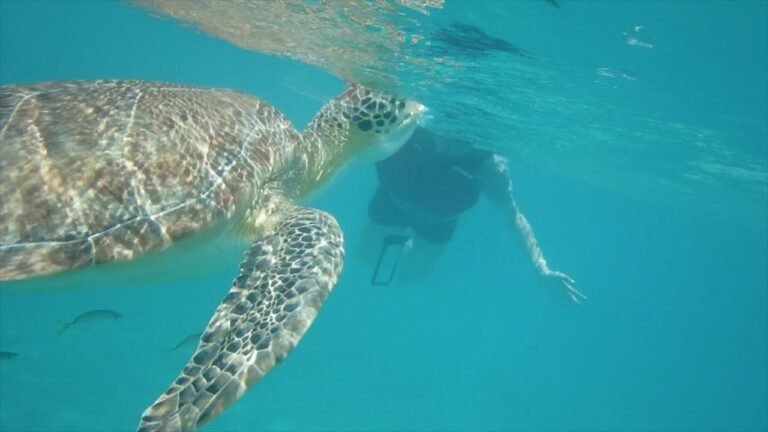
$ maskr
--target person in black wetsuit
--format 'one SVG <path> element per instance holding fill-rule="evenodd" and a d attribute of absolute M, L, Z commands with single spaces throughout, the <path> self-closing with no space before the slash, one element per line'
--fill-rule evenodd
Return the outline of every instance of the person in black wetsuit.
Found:
<path fill-rule="evenodd" d="M 477 203 L 481 193 L 481 187 L 475 179 L 477 175 L 492 158 L 493 154 L 483 150 L 468 148 L 461 154 L 456 154 L 456 149 L 438 149 L 435 137 L 425 129 L 418 128 L 407 143 L 397 152 L 388 158 L 376 164 L 379 185 L 369 205 L 369 217 L 375 223 L 386 226 L 409 227 L 416 235 L 432 244 L 445 244 L 451 239 L 460 215 Z"/>
<path fill-rule="evenodd" d="M 519 209 L 512 194 L 512 183 L 506 158 L 492 152 L 476 148 L 465 142 L 440 137 L 419 126 L 403 147 L 390 157 L 376 163 L 379 184 L 368 206 L 369 223 L 364 230 L 361 240 L 360 250 L 367 251 L 369 261 L 378 252 L 387 231 L 412 232 L 407 247 L 412 256 L 408 256 L 398 278 L 403 281 L 411 280 L 428 272 L 445 244 L 451 240 L 461 214 L 475 206 L 482 194 L 501 210 L 504 216 L 520 235 L 532 261 L 541 275 L 552 279 L 565 288 L 572 300 L 578 302 L 586 297 L 573 287 L 574 280 L 566 274 L 549 268 L 538 245 L 530 225 Z"/>

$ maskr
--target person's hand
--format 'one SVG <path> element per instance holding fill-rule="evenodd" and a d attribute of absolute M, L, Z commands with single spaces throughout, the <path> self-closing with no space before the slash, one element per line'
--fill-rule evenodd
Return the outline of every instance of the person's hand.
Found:
<path fill-rule="evenodd" d="M 561 288 L 565 288 L 566 292 L 575 303 L 580 304 L 582 300 L 588 299 L 572 285 L 576 282 L 568 275 L 558 271 L 549 271 L 543 275 L 545 277 L 554 284 Z"/>

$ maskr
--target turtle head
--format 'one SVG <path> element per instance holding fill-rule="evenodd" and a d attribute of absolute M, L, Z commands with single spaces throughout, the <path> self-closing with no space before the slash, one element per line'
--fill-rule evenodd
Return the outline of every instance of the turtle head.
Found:
<path fill-rule="evenodd" d="M 370 89 L 359 84 L 350 84 L 344 93 L 332 101 L 339 105 L 336 111 L 336 117 L 347 123 L 341 127 L 347 130 L 347 138 L 340 143 L 343 147 L 346 155 L 357 159 L 362 157 L 367 160 L 384 159 L 398 150 L 409 138 L 422 118 L 427 108 L 415 101 Z"/>
<path fill-rule="evenodd" d="M 353 158 L 361 158 L 367 160 L 382 159 L 397 151 L 408 139 L 416 128 L 426 111 L 426 107 L 417 102 L 375 90 L 356 83 L 351 83 L 346 87 L 345 91 L 327 103 L 314 118 L 302 134 L 306 146 L 307 166 L 305 183 L 316 185 Z"/>

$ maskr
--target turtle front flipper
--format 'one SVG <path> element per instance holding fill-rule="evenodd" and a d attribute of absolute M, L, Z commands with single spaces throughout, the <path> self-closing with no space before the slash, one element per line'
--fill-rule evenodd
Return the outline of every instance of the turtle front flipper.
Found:
<path fill-rule="evenodd" d="M 342 233 L 334 218 L 322 211 L 300 207 L 291 207 L 271 234 L 254 243 L 246 253 L 238 276 L 203 333 L 198 348 L 181 374 L 161 396 L 144 412 L 138 430 L 142 432 L 157 431 L 193 431 L 219 414 L 244 394 L 246 390 L 286 357 L 309 327 L 337 280 L 342 268 L 344 251 Z"/>

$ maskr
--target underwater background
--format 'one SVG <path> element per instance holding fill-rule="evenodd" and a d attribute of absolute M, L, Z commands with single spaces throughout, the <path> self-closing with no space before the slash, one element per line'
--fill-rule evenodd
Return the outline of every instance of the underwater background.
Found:
<path fill-rule="evenodd" d="M 768 431 L 768 3 L 764 1 L 559 1 L 448 1 L 440 7 L 405 11 L 403 25 L 411 43 L 395 56 L 385 46 L 369 56 L 389 56 L 364 71 L 388 75 L 408 94 L 430 107 L 429 128 L 497 150 L 510 158 L 517 202 L 531 222 L 550 265 L 573 276 L 588 300 L 577 307 L 560 291 L 542 284 L 522 248 L 486 200 L 466 214 L 432 274 L 419 284 L 370 286 L 371 268 L 356 260 L 354 250 L 376 182 L 371 164 L 352 164 L 309 203 L 335 214 L 347 236 L 347 260 L 339 284 L 297 349 L 235 405 L 202 429 L 206 431 L 447 430 L 610 431 Z M 0 359 L 0 431 L 134 431 L 141 414 L 186 363 L 194 345 L 168 350 L 204 326 L 234 277 L 241 253 L 221 253 L 221 271 L 199 274 L 196 250 L 183 251 L 40 281 L 4 282 L 0 288 L 0 351 L 18 353 L 14 359 Z M 105 1 L 0 1 L 0 84 L 72 79 L 132 78 L 238 89 L 270 101 L 301 129 L 327 99 L 345 88 L 339 75 L 299 60 L 256 53 L 128 3 Z M 74 327 L 58 336 L 59 323 L 96 308 L 122 313 L 121 320 Z M 344 48 L 344 39 L 324 42 Z"/>

